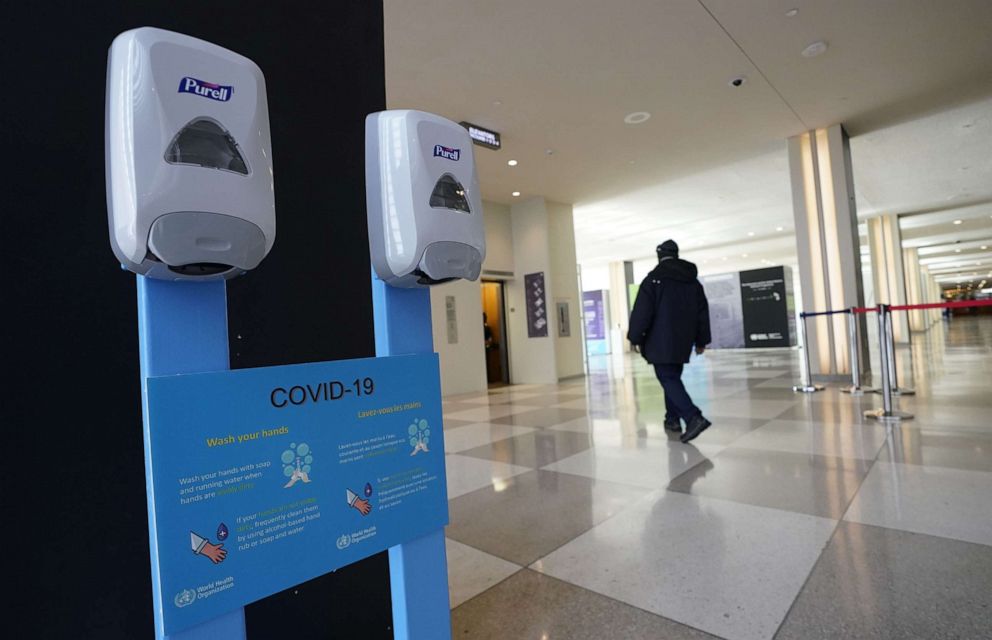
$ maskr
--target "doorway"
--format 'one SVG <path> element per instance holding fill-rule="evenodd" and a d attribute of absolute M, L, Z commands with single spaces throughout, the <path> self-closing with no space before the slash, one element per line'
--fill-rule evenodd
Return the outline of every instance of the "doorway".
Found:
<path fill-rule="evenodd" d="M 484 281 L 481 286 L 482 307 L 485 326 L 484 331 L 487 380 L 490 387 L 499 386 L 509 384 L 508 350 L 505 311 L 504 284 L 500 281 Z"/>

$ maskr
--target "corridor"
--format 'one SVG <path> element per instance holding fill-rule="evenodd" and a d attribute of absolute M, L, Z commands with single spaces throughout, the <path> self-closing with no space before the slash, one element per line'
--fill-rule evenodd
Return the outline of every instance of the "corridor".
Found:
<path fill-rule="evenodd" d="M 992 618 L 992 524 L 987 501 L 992 491 L 992 393 L 992 316 L 946 320 L 898 352 L 901 383 L 915 386 L 917 394 L 897 399 L 897 406 L 916 418 L 889 428 L 863 417 L 864 410 L 880 406 L 881 396 L 850 397 L 838 392 L 839 382 L 812 396 L 792 393 L 799 377 L 797 350 L 709 351 L 686 367 L 686 387 L 714 426 L 689 445 L 663 431 L 664 398 L 650 367 L 636 356 L 613 362 L 608 355 L 592 359 L 588 378 L 554 385 L 519 385 L 448 398 L 444 404 L 450 520 L 447 530 L 453 637 L 522 639 L 689 638 L 986 638 Z"/>

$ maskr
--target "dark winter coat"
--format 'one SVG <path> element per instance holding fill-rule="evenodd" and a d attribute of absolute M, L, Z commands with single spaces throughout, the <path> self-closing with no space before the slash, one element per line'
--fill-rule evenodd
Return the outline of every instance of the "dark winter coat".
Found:
<path fill-rule="evenodd" d="M 662 261 L 642 282 L 630 317 L 628 339 L 631 343 L 640 347 L 642 355 L 652 364 L 669 364 L 688 363 L 693 346 L 705 347 L 711 340 L 708 303 L 703 288 L 697 279 L 697 269 L 694 264 L 677 258 L 670 258 Z"/>

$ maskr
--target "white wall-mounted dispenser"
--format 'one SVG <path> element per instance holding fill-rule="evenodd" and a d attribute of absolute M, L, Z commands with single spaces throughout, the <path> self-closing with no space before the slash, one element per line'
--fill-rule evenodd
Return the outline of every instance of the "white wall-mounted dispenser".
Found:
<path fill-rule="evenodd" d="M 229 278 L 256 267 L 271 249 L 275 238 L 275 216 L 272 156 L 264 74 L 250 59 L 213 44 L 185 35 L 148 27 L 123 32 L 112 42 L 108 62 L 106 106 L 106 173 L 110 235 L 113 251 L 125 268 L 150 277 L 172 280 Z"/>
<path fill-rule="evenodd" d="M 428 286 L 456 279 L 478 280 L 486 251 L 481 197 L 470 136 L 463 127 L 437 115 L 411 110 L 394 110 L 370 114 L 366 119 L 366 166 L 368 223 L 372 262 L 377 276 L 390 285 L 402 287 Z"/>

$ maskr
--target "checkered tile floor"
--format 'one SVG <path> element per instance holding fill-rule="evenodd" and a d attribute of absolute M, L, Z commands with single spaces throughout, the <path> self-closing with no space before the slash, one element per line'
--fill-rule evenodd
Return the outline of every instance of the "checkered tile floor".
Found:
<path fill-rule="evenodd" d="M 880 406 L 880 396 L 849 397 L 832 388 L 811 396 L 792 393 L 799 366 L 796 351 L 709 352 L 686 368 L 687 388 L 714 426 L 689 445 L 663 431 L 664 397 L 651 369 L 639 359 L 594 358 L 589 377 L 556 385 L 521 385 L 446 399 L 444 432 L 451 522 L 447 529 L 453 634 L 457 638 L 553 639 L 676 638 L 989 638 L 992 630 L 992 317 L 940 325 L 899 351 L 902 384 L 916 385 L 917 395 L 898 398 L 898 407 L 917 418 L 889 428 L 863 418 L 863 410 Z"/>

